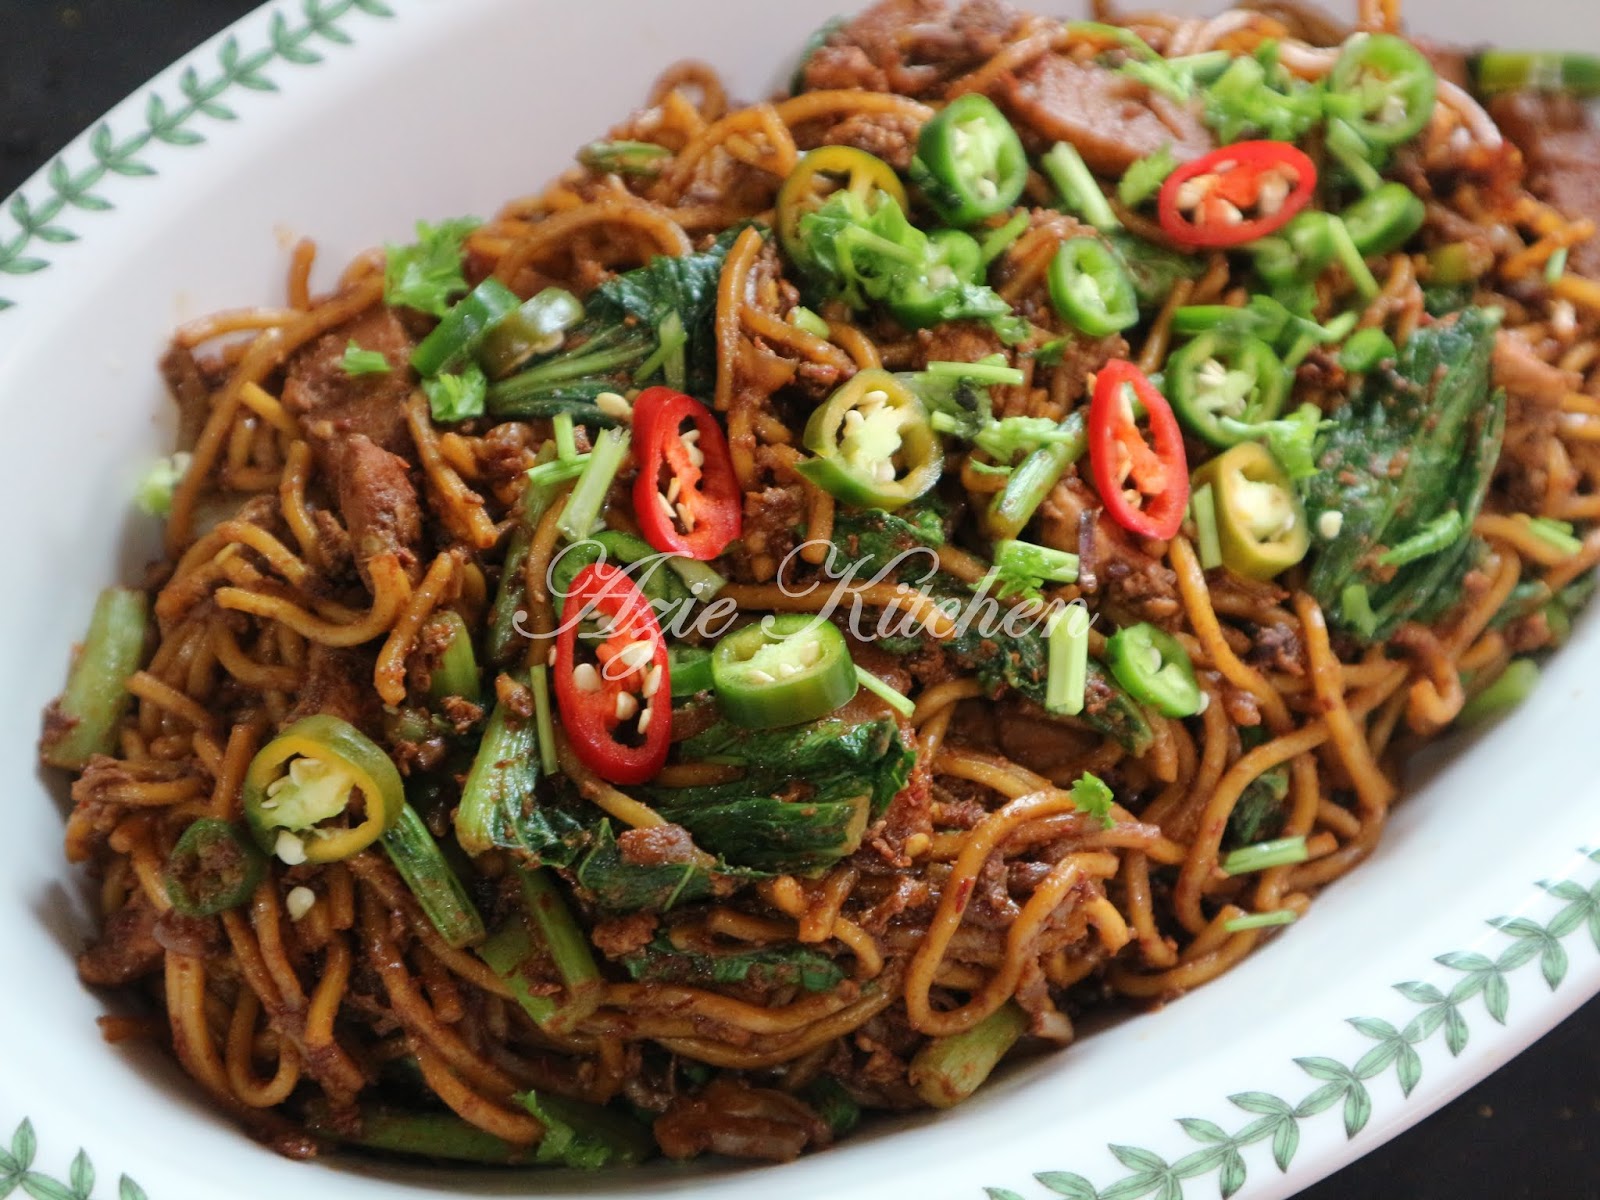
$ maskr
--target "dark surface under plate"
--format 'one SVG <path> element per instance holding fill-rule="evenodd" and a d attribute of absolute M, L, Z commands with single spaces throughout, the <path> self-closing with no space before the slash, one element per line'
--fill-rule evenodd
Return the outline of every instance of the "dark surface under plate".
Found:
<path fill-rule="evenodd" d="M 1540 1200 L 1600 1198 L 1600 1000 L 1594 1001 L 1525 1054 L 1407 1133 L 1302 1194 L 1303 1200 Z M 7 195 L 64 143 L 160 69 L 254 6 L 254 0 L 89 0 L 69 5 L 41 0 L 0 0 L 0 196 Z M 631 87 L 617 100 L 620 107 L 632 97 Z"/>

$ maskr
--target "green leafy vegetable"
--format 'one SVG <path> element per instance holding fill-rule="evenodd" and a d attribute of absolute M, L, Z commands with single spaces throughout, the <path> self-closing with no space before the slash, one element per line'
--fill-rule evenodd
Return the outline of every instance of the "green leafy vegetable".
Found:
<path fill-rule="evenodd" d="M 465 239 L 480 223 L 475 217 L 448 219 L 436 225 L 421 221 L 416 224 L 416 242 L 402 246 L 390 244 L 386 248 L 384 300 L 387 305 L 408 307 L 439 317 L 444 317 L 454 296 L 468 288 L 463 272 L 463 248 Z"/>
<path fill-rule="evenodd" d="M 869 199 L 843 189 L 800 219 L 799 232 L 820 288 L 860 311 L 875 303 L 886 304 L 908 323 L 927 325 L 965 319 L 982 320 L 1011 345 L 1026 338 L 1029 325 L 1014 314 L 1009 304 L 987 285 L 962 278 L 943 261 L 938 243 L 912 224 L 894 199 L 880 190 Z M 915 302 L 914 319 L 908 306 Z"/>
<path fill-rule="evenodd" d="M 809 870 L 828 865 L 855 850 L 870 818 L 881 814 L 908 780 L 916 754 L 902 739 L 898 723 L 890 717 L 861 721 L 832 716 L 802 725 L 766 730 L 752 730 L 722 722 L 678 745 L 683 761 L 706 761 L 744 766 L 745 776 L 730 782 L 699 787 L 650 789 L 651 801 L 663 816 L 687 828 L 698 844 L 736 866 L 763 871 Z"/>
<path fill-rule="evenodd" d="M 590 893 L 600 910 L 611 913 L 642 911 L 667 912 L 679 904 L 689 903 L 711 895 L 716 880 L 710 869 L 693 862 L 644 865 L 629 863 L 623 858 L 609 820 L 602 820 L 597 827 L 593 845 L 576 869 L 576 881 Z"/>
<path fill-rule="evenodd" d="M 1366 387 L 1337 410 L 1316 443 L 1316 473 L 1301 482 L 1308 518 L 1317 529 L 1323 513 L 1339 512 L 1337 536 L 1319 542 L 1307 583 L 1333 622 L 1365 639 L 1383 639 L 1407 618 L 1429 622 L 1458 600 L 1461 581 L 1478 553 L 1470 532 L 1499 456 L 1505 417 L 1504 393 L 1491 393 L 1490 360 L 1499 314 L 1472 308 L 1456 317 L 1416 330 L 1395 361 L 1369 374 Z M 1383 556 L 1424 531 L 1441 529 L 1450 534 L 1403 563 L 1382 563 Z"/>
<path fill-rule="evenodd" d="M 534 1151 L 534 1162 L 589 1170 L 618 1165 L 635 1165 L 655 1155 L 654 1139 L 642 1124 L 615 1110 L 551 1094 L 528 1091 L 517 1096 L 516 1100 L 545 1127 L 544 1135 Z"/>
<path fill-rule="evenodd" d="M 679 257 L 657 256 L 647 265 L 606 280 L 585 300 L 585 318 L 568 336 L 568 347 L 489 387 L 487 401 L 489 412 L 505 417 L 547 417 L 565 409 L 583 424 L 616 424 L 614 419 L 595 420 L 601 414 L 594 401 L 603 392 L 623 392 L 634 386 L 634 373 L 660 349 L 660 329 L 681 330 L 682 347 L 668 347 L 676 361 L 676 348 L 682 348 L 683 389 L 691 394 L 708 395 L 715 383 L 715 337 L 712 329 L 718 283 L 728 250 L 746 226 L 726 229 L 708 249 Z"/>
<path fill-rule="evenodd" d="M 685 984 L 697 986 L 743 984 L 764 988 L 799 987 L 808 992 L 829 992 L 845 980 L 845 972 L 831 957 L 803 945 L 774 946 L 748 950 L 714 951 L 679 949 L 666 934 L 658 934 L 650 944 L 620 961 L 635 981 Z"/>
<path fill-rule="evenodd" d="M 1277 43 L 1269 39 L 1251 56 L 1240 56 L 1203 92 L 1204 119 L 1224 144 L 1250 137 L 1257 137 L 1295 143 L 1323 118 L 1323 87 L 1306 83 L 1287 72 L 1277 60 Z"/>

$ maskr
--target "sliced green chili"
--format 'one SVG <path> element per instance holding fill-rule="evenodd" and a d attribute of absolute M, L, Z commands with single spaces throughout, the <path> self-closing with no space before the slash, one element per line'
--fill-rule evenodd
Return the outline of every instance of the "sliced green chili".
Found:
<path fill-rule="evenodd" d="M 264 855 L 245 833 L 227 821 L 203 817 L 188 826 L 169 855 L 163 875 L 167 895 L 176 910 L 189 917 L 211 917 L 246 903 L 265 875 L 267 863 Z"/>
<path fill-rule="evenodd" d="M 1165 716 L 1177 718 L 1191 717 L 1200 711 L 1204 694 L 1199 686 L 1193 665 L 1187 652 L 1176 637 L 1147 622 L 1119 630 L 1106 641 L 1107 661 L 1116 680 L 1136 700 L 1152 707 Z"/>

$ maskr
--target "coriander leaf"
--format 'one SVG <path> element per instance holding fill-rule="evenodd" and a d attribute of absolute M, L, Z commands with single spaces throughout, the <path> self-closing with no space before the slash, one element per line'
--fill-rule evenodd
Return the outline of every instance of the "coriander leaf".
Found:
<path fill-rule="evenodd" d="M 1177 168 L 1178 162 L 1172 151 L 1171 143 L 1167 143 L 1159 150 L 1132 163 L 1127 169 L 1118 184 L 1118 197 L 1124 206 L 1131 209 L 1137 207 L 1159 191 L 1166 178 Z"/>
<path fill-rule="evenodd" d="M 475 217 L 448 219 L 435 225 L 420 221 L 416 225 L 417 241 L 408 245 L 386 245 L 384 301 L 387 305 L 409 307 L 439 317 L 445 316 L 454 295 L 468 289 L 463 270 L 463 245 L 466 238 L 480 223 Z"/>
<path fill-rule="evenodd" d="M 352 337 L 347 344 L 341 360 L 341 366 L 347 375 L 358 376 L 373 374 L 386 374 L 390 372 L 391 367 L 385 355 L 380 351 L 361 348 Z"/>
<path fill-rule="evenodd" d="M 1225 433 L 1245 439 L 1262 439 L 1289 479 L 1293 481 L 1308 479 L 1315 475 L 1314 447 L 1318 433 L 1324 426 L 1321 410 L 1308 401 L 1287 417 L 1263 422 L 1248 423 L 1227 417 L 1220 418 L 1219 424 Z"/>
<path fill-rule="evenodd" d="M 1114 798 L 1112 790 L 1097 775 L 1085 772 L 1070 788 L 1070 796 L 1078 810 L 1099 820 L 1105 828 L 1109 828 L 1113 825 L 1112 809 Z"/>
<path fill-rule="evenodd" d="M 1001 463 L 1009 463 L 1047 444 L 1081 442 L 1082 432 L 1049 418 L 1016 416 L 995 421 L 980 429 L 972 439 L 975 446 Z"/>
<path fill-rule="evenodd" d="M 487 380 L 482 370 L 474 364 L 469 364 L 461 374 L 443 374 L 423 381 L 422 387 L 428 399 L 432 416 L 435 422 L 443 424 L 460 422 L 484 414 L 487 389 Z"/>

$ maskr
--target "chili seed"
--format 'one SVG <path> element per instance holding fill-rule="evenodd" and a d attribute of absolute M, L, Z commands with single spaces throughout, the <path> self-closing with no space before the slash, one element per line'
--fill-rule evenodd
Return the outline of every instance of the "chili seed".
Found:
<path fill-rule="evenodd" d="M 601 690 L 601 680 L 598 672 L 592 664 L 583 663 L 575 667 L 573 673 L 573 681 L 580 691 L 592 693 Z"/>

